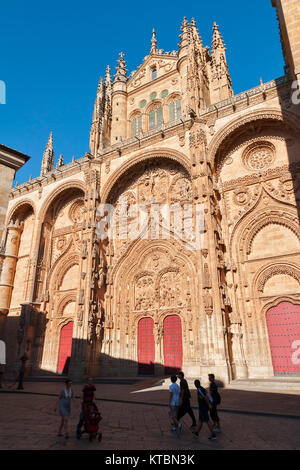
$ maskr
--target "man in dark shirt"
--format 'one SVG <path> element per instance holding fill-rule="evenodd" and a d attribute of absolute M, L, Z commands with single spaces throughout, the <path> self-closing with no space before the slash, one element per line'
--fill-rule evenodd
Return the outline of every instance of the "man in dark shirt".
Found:
<path fill-rule="evenodd" d="M 178 416 L 177 417 L 178 421 L 187 413 L 189 414 L 192 420 L 192 424 L 191 427 L 195 427 L 196 425 L 196 421 L 195 416 L 190 404 L 190 400 L 191 396 L 188 384 L 185 378 L 184 377 L 184 373 L 179 371 L 178 376 L 179 380 L 180 378 L 181 400 L 181 405 L 178 412 Z"/>
<path fill-rule="evenodd" d="M 198 403 L 199 409 L 199 423 L 197 429 L 192 433 L 198 436 L 204 422 L 205 423 L 206 423 L 211 433 L 210 437 L 208 438 L 211 440 L 215 440 L 216 436 L 213 430 L 213 426 L 209 419 L 209 416 L 208 411 L 210 407 L 210 403 L 205 388 L 201 387 L 200 382 L 199 380 L 195 380 L 194 383 L 197 390 Z"/>
<path fill-rule="evenodd" d="M 215 377 L 214 374 L 209 374 L 208 376 L 210 384 L 209 387 L 209 391 L 211 396 L 213 400 L 212 405 L 210 408 L 210 415 L 212 422 L 213 420 L 214 427 L 214 431 L 217 432 L 221 432 L 220 423 L 220 421 L 217 410 L 217 405 L 219 404 L 220 400 L 219 392 L 218 391 L 218 387 L 215 381 Z"/>
<path fill-rule="evenodd" d="M 93 383 L 93 379 L 89 377 L 87 384 L 83 387 L 82 392 L 82 404 L 80 416 L 79 421 L 77 425 L 77 436 L 79 439 L 81 435 L 81 431 L 84 421 L 84 408 L 85 410 L 87 404 L 92 403 L 94 399 L 94 392 L 96 391 L 96 387 Z"/>

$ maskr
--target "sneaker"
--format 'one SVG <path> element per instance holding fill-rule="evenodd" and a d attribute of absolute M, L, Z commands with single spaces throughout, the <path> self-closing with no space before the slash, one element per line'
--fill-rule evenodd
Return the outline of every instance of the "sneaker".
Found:
<path fill-rule="evenodd" d="M 212 440 L 216 440 L 216 436 L 217 435 L 213 434 L 207 439 Z"/>
<path fill-rule="evenodd" d="M 171 430 L 172 431 L 174 432 L 178 429 L 176 427 L 172 427 Z"/>
<path fill-rule="evenodd" d="M 221 432 L 221 428 L 217 426 L 213 428 L 214 432 L 219 433 Z"/>

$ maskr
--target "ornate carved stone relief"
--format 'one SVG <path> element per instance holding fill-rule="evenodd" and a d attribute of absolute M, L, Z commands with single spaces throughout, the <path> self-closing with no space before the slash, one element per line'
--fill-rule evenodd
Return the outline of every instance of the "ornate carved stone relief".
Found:
<path fill-rule="evenodd" d="M 264 287 L 268 279 L 269 279 L 275 275 L 281 274 L 285 274 L 292 277 L 297 280 L 300 285 L 300 270 L 292 266 L 283 264 L 279 264 L 281 265 L 277 265 L 271 266 L 263 271 L 259 277 L 257 283 L 257 287 L 258 291 L 262 293 L 264 289 Z"/>
<path fill-rule="evenodd" d="M 84 203 L 83 199 L 78 199 L 78 200 L 74 202 L 71 206 L 69 210 L 69 216 L 71 220 L 75 223 L 80 223 L 83 221 L 84 211 Z"/>
<path fill-rule="evenodd" d="M 192 200 L 192 191 L 190 178 L 185 169 L 175 162 L 163 160 L 147 161 L 138 165 L 125 176 L 122 180 L 127 182 L 115 186 L 109 200 L 115 207 L 115 218 L 116 236 L 113 242 L 115 258 L 114 256 L 114 264 L 121 255 L 123 255 L 131 244 L 132 240 L 130 233 L 131 229 L 138 228 L 139 232 L 145 232 L 151 239 L 154 233 L 149 231 L 154 228 L 150 220 L 150 204 L 176 204 L 177 202 L 184 203 Z M 159 227 L 157 235 L 158 239 L 164 229 L 164 222 L 161 213 L 158 221 Z M 138 220 L 138 215 L 135 204 L 139 204 L 139 207 L 144 206 L 144 216 Z M 171 217 L 171 229 L 175 221 Z"/>
<path fill-rule="evenodd" d="M 249 170 L 254 171 L 261 171 L 266 169 L 272 165 L 275 159 L 275 147 L 271 142 L 263 140 L 259 140 L 254 142 L 248 146 L 243 153 L 242 158 L 243 163 L 245 167 Z"/>

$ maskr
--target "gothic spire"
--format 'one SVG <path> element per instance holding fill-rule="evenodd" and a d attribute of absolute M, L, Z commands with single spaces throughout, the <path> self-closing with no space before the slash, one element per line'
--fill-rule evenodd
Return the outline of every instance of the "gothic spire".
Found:
<path fill-rule="evenodd" d="M 107 66 L 105 76 L 105 84 L 106 86 L 111 85 L 111 81 L 110 68 L 108 64 Z"/>
<path fill-rule="evenodd" d="M 53 141 L 53 137 L 52 132 L 51 130 L 48 140 L 43 156 L 41 167 L 41 174 L 39 175 L 43 176 L 45 175 L 53 169 L 54 160 Z"/>
<path fill-rule="evenodd" d="M 212 48 L 213 50 L 220 49 L 226 50 L 225 45 L 219 30 L 219 26 L 214 21 L 213 28 L 213 33 Z"/>
<path fill-rule="evenodd" d="M 150 54 L 152 53 L 156 53 L 157 51 L 157 46 L 156 33 L 154 28 L 153 27 L 152 36 L 151 43 L 151 47 Z"/>
<path fill-rule="evenodd" d="M 180 49 L 181 49 L 189 45 L 189 36 L 190 36 L 189 32 L 189 28 L 188 23 L 186 19 L 186 17 L 184 17 L 183 22 L 182 20 L 180 39 L 180 44 L 179 42 Z"/>
<path fill-rule="evenodd" d="M 214 102 L 226 99 L 232 96 L 233 94 L 231 79 L 226 59 L 226 48 L 222 37 L 220 33 L 218 25 L 214 21 L 213 28 L 213 35 L 211 53 L 211 69 L 212 79 L 214 83 L 213 87 L 214 91 L 212 93 L 211 98 L 212 102 Z"/>
<path fill-rule="evenodd" d="M 127 76 L 126 63 L 125 61 L 123 52 L 120 52 L 119 54 L 119 58 L 117 67 L 116 68 L 116 72 L 114 78 L 114 82 L 118 81 L 122 82 L 126 82 L 127 80 Z"/>
<path fill-rule="evenodd" d="M 103 103 L 104 109 L 108 109 L 110 103 L 112 92 L 112 86 L 111 73 L 109 65 L 107 65 L 104 81 L 103 94 Z"/>
<path fill-rule="evenodd" d="M 196 22 L 194 18 L 193 17 L 189 26 L 190 33 L 190 37 L 191 41 L 195 41 L 197 43 L 202 46 L 201 38 L 200 38 L 197 27 Z"/>
<path fill-rule="evenodd" d="M 101 75 L 100 77 L 97 89 L 97 98 L 101 96 L 102 96 L 103 92 L 103 79 Z"/>
<path fill-rule="evenodd" d="M 95 102 L 94 108 L 93 121 L 97 120 L 99 119 L 101 115 L 101 111 L 103 107 L 103 98 L 104 88 L 102 75 L 99 80 Z"/>

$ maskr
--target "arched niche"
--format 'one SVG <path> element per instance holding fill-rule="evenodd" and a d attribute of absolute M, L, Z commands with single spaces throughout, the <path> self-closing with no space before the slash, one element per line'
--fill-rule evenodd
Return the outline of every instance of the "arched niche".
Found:
<path fill-rule="evenodd" d="M 266 257 L 277 256 L 300 251 L 300 242 L 298 236 L 288 227 L 282 224 L 272 223 L 267 223 L 260 228 L 260 229 L 253 237 L 249 250 L 248 259 L 264 258 Z"/>
<path fill-rule="evenodd" d="M 70 290 L 74 289 L 74 282 L 78 281 L 79 277 L 79 264 L 75 264 L 71 266 L 62 274 L 57 287 L 61 291 Z"/>
<path fill-rule="evenodd" d="M 28 292 L 27 288 L 28 284 L 28 278 L 30 266 L 30 259 L 32 251 L 35 228 L 35 209 L 33 205 L 28 202 L 25 202 L 17 206 L 11 215 L 7 230 L 7 235 L 9 235 L 11 223 L 20 227 L 18 247 L 15 253 L 17 257 L 15 268 L 15 273 L 11 298 L 10 308 L 19 308 L 21 303 L 27 300 Z M 13 238 L 11 241 L 14 242 Z"/>
<path fill-rule="evenodd" d="M 83 221 L 84 211 L 84 192 L 82 188 L 70 183 L 56 189 L 47 199 L 44 203 L 40 211 L 40 235 L 38 251 L 38 266 L 36 278 L 34 297 L 37 300 L 41 298 L 46 291 L 49 284 L 49 278 L 58 260 L 62 259 L 67 253 L 70 257 L 79 250 L 80 240 L 80 233 Z M 77 275 L 75 283 L 79 277 Z"/>

